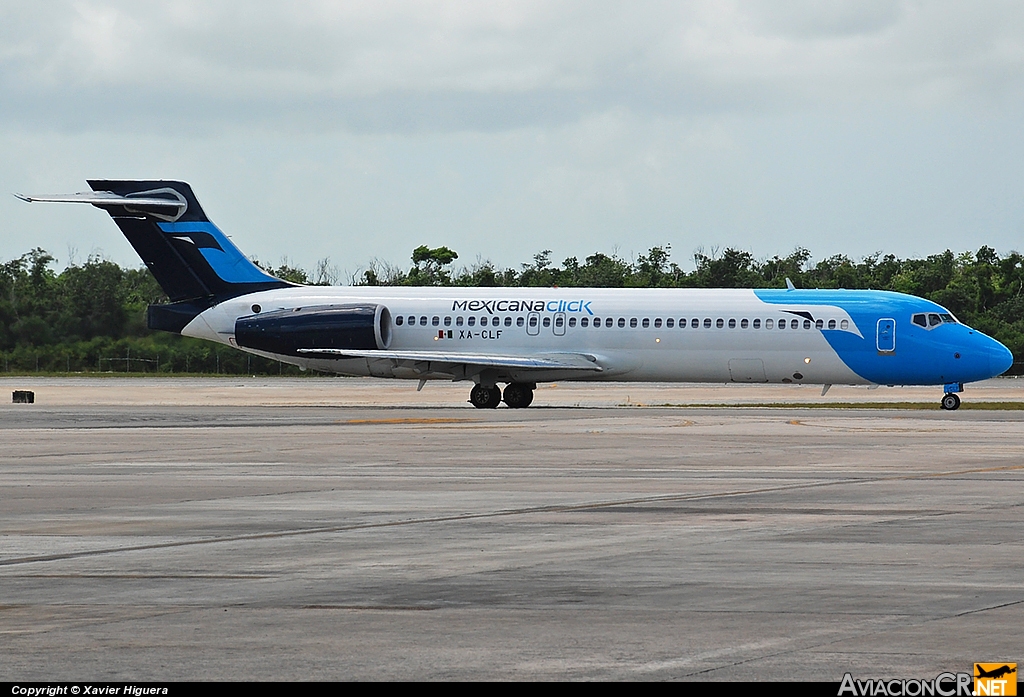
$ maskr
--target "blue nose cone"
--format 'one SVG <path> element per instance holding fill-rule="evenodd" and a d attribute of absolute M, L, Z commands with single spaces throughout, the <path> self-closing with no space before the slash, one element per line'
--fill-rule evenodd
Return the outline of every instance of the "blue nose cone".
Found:
<path fill-rule="evenodd" d="M 988 350 L 989 358 L 990 375 L 994 377 L 1002 374 L 1009 370 L 1013 363 L 1013 355 L 1007 347 L 995 340 L 991 340 L 991 344 Z"/>

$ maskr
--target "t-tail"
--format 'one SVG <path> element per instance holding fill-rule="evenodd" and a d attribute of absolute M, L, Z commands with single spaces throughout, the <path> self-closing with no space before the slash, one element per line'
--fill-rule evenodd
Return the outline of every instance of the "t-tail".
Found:
<path fill-rule="evenodd" d="M 240 251 L 206 215 L 188 183 L 178 181 L 148 180 L 87 180 L 93 191 L 67 195 L 17 196 L 25 201 L 88 203 L 107 211 L 146 265 L 170 300 L 171 305 L 150 305 L 148 319 L 149 328 L 180 333 L 181 329 L 203 310 L 226 299 L 253 292 L 294 285 L 268 274 L 243 255 Z"/>

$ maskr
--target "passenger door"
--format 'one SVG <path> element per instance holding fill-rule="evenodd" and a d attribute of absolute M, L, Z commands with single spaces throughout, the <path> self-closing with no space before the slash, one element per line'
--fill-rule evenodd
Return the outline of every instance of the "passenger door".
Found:
<path fill-rule="evenodd" d="M 876 346 L 879 353 L 894 353 L 896 337 L 895 334 L 896 324 L 894 319 L 890 318 L 883 318 L 878 320 L 876 332 Z"/>

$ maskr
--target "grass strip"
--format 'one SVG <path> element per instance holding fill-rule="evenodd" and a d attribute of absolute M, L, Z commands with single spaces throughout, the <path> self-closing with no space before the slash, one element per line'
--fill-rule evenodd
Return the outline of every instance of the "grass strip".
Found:
<path fill-rule="evenodd" d="M 941 410 L 939 403 L 935 402 L 856 402 L 812 403 L 800 402 L 788 403 L 782 402 L 760 403 L 696 403 L 692 404 L 672 403 L 661 403 L 653 404 L 630 402 L 617 405 L 624 407 L 664 407 L 687 408 L 748 408 L 783 409 L 877 409 L 906 410 Z M 1024 410 L 1024 402 L 975 402 L 963 401 L 959 409 L 974 410 L 1011 411 Z"/>

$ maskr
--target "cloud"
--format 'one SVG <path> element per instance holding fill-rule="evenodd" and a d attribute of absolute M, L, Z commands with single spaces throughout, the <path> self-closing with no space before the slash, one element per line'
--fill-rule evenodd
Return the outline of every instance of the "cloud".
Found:
<path fill-rule="evenodd" d="M 7 3 L 0 11 L 0 87 L 5 95 L 0 120 L 64 129 L 193 130 L 246 127 L 389 132 L 495 130 L 570 122 L 616 108 L 654 114 L 748 113 L 895 103 L 927 108 L 1019 102 L 1024 75 L 1024 6 L 1011 2 L 976 4 L 882 0 L 789 0 L 769 3 L 714 0 L 687 2 L 333 2 L 305 0 L 290 3 L 225 1 L 140 3 L 130 0 L 46 0 L 28 4 Z"/>
<path fill-rule="evenodd" d="M 0 191 L 80 190 L 86 177 L 182 178 L 191 181 L 209 211 L 247 252 L 274 261 L 285 255 L 307 266 L 328 255 L 350 269 L 377 256 L 404 264 L 414 246 L 449 244 L 467 259 L 483 253 L 501 264 L 518 264 L 539 249 L 553 249 L 556 258 L 617 250 L 626 255 L 669 242 L 680 260 L 696 247 L 737 246 L 767 256 L 805 245 L 815 252 L 924 254 L 991 243 L 1002 251 L 1018 245 L 1024 219 L 1024 142 L 1020 136 L 1024 57 L 1024 4 L 885 0 L 703 0 L 688 2 L 335 2 L 59 0 L 20 3 L 0 1 Z M 0 258 L 11 258 L 39 244 L 56 252 L 99 244 L 123 263 L 135 263 L 134 253 L 99 212 L 57 206 L 40 208 L 0 195 Z"/>

